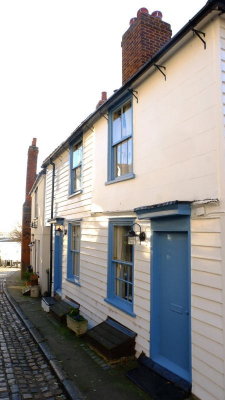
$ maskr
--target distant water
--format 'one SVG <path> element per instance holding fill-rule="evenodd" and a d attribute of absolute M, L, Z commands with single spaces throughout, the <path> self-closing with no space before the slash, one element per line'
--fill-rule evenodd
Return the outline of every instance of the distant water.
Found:
<path fill-rule="evenodd" d="M 0 256 L 1 260 L 5 260 L 20 261 L 21 259 L 21 244 L 17 242 L 0 242 Z"/>

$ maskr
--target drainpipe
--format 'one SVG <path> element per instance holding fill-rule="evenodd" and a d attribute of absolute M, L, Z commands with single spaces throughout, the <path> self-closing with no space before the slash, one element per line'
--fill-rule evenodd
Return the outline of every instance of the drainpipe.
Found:
<path fill-rule="evenodd" d="M 53 260 L 53 225 L 51 222 L 50 237 L 50 261 L 49 280 L 49 287 L 48 289 L 50 297 L 52 294 L 52 278 Z M 54 197 L 55 179 L 55 163 L 51 160 L 50 159 L 50 164 L 51 164 L 53 168 L 52 171 L 52 187 L 51 206 L 51 219 L 53 219 L 54 205 Z"/>

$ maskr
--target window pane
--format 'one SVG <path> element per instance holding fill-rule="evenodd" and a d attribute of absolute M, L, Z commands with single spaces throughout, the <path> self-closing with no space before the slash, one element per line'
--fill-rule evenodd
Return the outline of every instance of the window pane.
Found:
<path fill-rule="evenodd" d="M 115 143 L 121 139 L 121 108 L 113 113 L 112 130 L 112 139 L 113 143 Z"/>
<path fill-rule="evenodd" d="M 132 171 L 132 139 L 129 139 L 127 143 L 128 143 L 128 162 L 127 160 L 128 164 L 128 173 L 131 173 Z"/>
<path fill-rule="evenodd" d="M 126 141 L 122 143 L 121 148 L 121 175 L 124 175 L 128 173 L 128 150 L 127 141 Z"/>
<path fill-rule="evenodd" d="M 118 145 L 114 147 L 114 152 L 115 166 L 114 175 L 119 177 L 120 176 L 122 175 L 121 166 L 121 152 L 122 148 L 121 145 Z"/>
<path fill-rule="evenodd" d="M 129 285 L 125 282 L 119 281 L 121 280 L 116 280 L 115 285 L 116 286 L 115 289 L 115 294 L 120 297 L 127 300 L 127 285 Z"/>
<path fill-rule="evenodd" d="M 132 246 L 128 244 L 128 236 L 127 236 L 130 229 L 130 226 L 114 226 L 114 240 L 113 247 L 114 245 L 113 254 L 113 259 L 116 260 L 127 261 L 132 262 Z"/>
<path fill-rule="evenodd" d="M 128 284 L 127 287 L 127 300 L 130 302 L 134 301 L 133 300 L 133 289 L 132 284 Z"/>
<path fill-rule="evenodd" d="M 79 252 L 80 250 L 80 225 L 73 225 L 72 227 L 71 244 L 71 250 L 75 250 Z"/>
<path fill-rule="evenodd" d="M 74 147 L 73 156 L 72 164 L 72 168 L 76 168 L 77 166 L 81 164 L 82 156 L 82 147 L 81 143 L 79 144 Z"/>
<path fill-rule="evenodd" d="M 115 279 L 115 294 L 120 297 L 127 301 L 132 302 L 133 298 L 132 288 L 132 284 L 127 283 L 119 280 Z"/>
<path fill-rule="evenodd" d="M 130 101 L 123 106 L 122 121 L 122 137 L 123 137 L 127 136 L 132 135 L 132 118 L 131 107 L 131 103 Z"/>
<path fill-rule="evenodd" d="M 116 268 L 116 272 L 115 274 L 116 278 L 121 279 L 125 281 L 132 282 L 132 267 L 128 265 L 127 265 L 116 263 L 115 268 Z"/>
<path fill-rule="evenodd" d="M 73 275 L 74 275 L 78 277 L 79 277 L 80 265 L 80 254 L 78 253 L 74 253 L 73 251 L 72 255 L 73 271 Z"/>
<path fill-rule="evenodd" d="M 80 190 L 81 188 L 81 167 L 78 167 L 72 171 L 72 191 L 75 192 L 76 190 Z"/>
<path fill-rule="evenodd" d="M 115 177 L 117 177 L 125 175 L 132 172 L 132 139 L 127 139 L 129 140 L 124 141 L 116 146 L 114 148 L 114 158 L 115 164 L 114 173 Z"/>
<path fill-rule="evenodd" d="M 75 192 L 75 190 L 80 190 L 81 188 L 81 167 L 77 167 L 74 171 L 74 185 L 73 187 Z"/>

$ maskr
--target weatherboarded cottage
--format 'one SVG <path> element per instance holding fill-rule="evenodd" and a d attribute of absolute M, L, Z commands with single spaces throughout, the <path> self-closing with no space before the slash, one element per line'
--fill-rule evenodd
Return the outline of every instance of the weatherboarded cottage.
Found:
<path fill-rule="evenodd" d="M 88 319 L 90 328 L 97 326 L 108 318 L 136 333 L 136 356 L 143 355 L 162 371 L 168 371 L 190 385 L 194 394 L 202 400 L 225 400 L 225 169 L 224 124 L 225 40 L 225 1 L 209 1 L 172 39 L 170 25 L 163 21 L 160 11 L 151 13 L 145 8 L 139 10 L 122 39 L 123 65 L 123 85 L 108 100 L 105 91 L 96 109 L 43 163 L 46 174 L 45 203 L 45 225 L 51 225 L 53 249 L 50 284 L 52 291 L 71 304 L 78 303 L 82 314 Z"/>

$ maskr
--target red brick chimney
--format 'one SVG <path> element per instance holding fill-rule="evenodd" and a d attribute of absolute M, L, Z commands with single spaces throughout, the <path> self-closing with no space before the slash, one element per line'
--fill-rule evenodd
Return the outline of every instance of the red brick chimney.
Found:
<path fill-rule="evenodd" d="M 37 161 L 38 153 L 38 149 L 36 146 L 36 138 L 33 138 L 31 147 L 30 145 L 28 151 L 27 165 L 26 186 L 25 201 L 23 205 L 22 220 L 22 232 L 21 255 L 21 275 L 22 277 L 27 268 L 30 264 L 30 250 L 29 245 L 31 241 L 31 231 L 30 227 L 31 219 L 31 197 L 29 193 L 31 189 L 36 178 Z"/>
<path fill-rule="evenodd" d="M 96 109 L 100 107 L 107 99 L 107 91 L 106 93 L 105 91 L 101 93 L 101 98 L 97 104 L 96 107 Z"/>
<path fill-rule="evenodd" d="M 137 13 L 137 17 L 130 19 L 130 26 L 123 36 L 121 45 L 122 47 L 122 83 L 124 84 L 151 58 L 171 39 L 172 33 L 170 25 L 162 20 L 162 13 L 159 11 L 155 11 L 150 15 L 146 8 L 141 8 Z"/>

